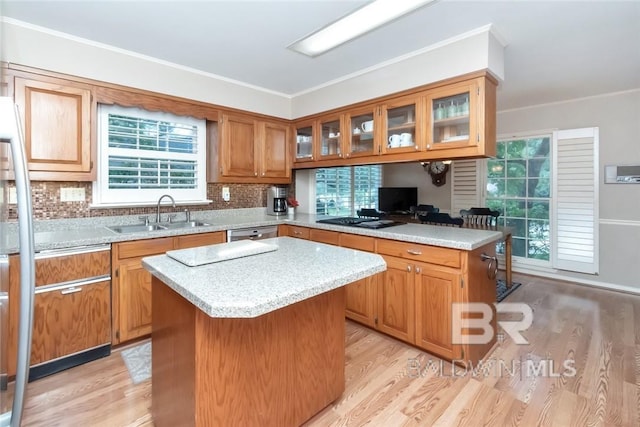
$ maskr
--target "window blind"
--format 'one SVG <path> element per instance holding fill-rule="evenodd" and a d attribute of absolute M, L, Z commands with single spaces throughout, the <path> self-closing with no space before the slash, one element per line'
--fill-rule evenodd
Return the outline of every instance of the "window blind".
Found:
<path fill-rule="evenodd" d="M 451 167 L 451 177 L 452 181 L 451 188 L 451 215 L 458 216 L 461 209 L 465 209 L 482 206 L 481 200 L 482 192 L 482 181 L 480 177 L 480 160 L 457 160 L 452 162 Z"/>
<path fill-rule="evenodd" d="M 598 223 L 599 219 L 598 200 L 599 173 L 597 161 L 599 128 L 584 128 L 554 132 L 553 156 L 554 162 L 553 209 L 554 213 L 553 230 L 553 267 L 560 269 L 594 274 L 598 273 Z"/>

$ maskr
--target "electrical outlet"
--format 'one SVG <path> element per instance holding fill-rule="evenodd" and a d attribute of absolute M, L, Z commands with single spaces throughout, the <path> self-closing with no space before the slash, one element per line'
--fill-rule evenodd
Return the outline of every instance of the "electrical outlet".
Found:
<path fill-rule="evenodd" d="M 17 195 L 16 188 L 14 187 L 9 187 L 8 198 L 8 203 L 11 204 L 17 204 Z"/>
<path fill-rule="evenodd" d="M 229 187 L 223 187 L 222 190 L 222 197 L 224 201 L 229 202 L 230 200 L 230 191 Z"/>
<path fill-rule="evenodd" d="M 61 202 L 68 202 L 85 201 L 85 188 L 70 187 L 60 188 L 60 198 Z"/>

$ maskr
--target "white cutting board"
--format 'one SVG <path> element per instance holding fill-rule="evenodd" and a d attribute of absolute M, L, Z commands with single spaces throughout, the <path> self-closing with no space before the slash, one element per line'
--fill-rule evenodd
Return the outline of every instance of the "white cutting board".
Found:
<path fill-rule="evenodd" d="M 278 249 L 278 245 L 265 243 L 249 240 L 241 240 L 232 242 L 205 246 L 186 249 L 167 251 L 166 255 L 186 265 L 191 267 L 234 259 L 274 251 Z"/>

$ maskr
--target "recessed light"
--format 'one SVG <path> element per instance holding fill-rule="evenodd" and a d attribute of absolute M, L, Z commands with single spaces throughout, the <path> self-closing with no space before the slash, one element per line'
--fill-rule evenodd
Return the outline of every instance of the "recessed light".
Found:
<path fill-rule="evenodd" d="M 368 32 L 418 8 L 435 1 L 435 0 L 376 0 L 368 4 L 304 38 L 293 43 L 288 48 L 311 57 L 315 57 Z"/>

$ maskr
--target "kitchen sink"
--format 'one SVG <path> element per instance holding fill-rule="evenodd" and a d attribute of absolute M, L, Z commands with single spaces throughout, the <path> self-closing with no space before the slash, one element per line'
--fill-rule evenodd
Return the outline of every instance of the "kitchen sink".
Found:
<path fill-rule="evenodd" d="M 207 226 L 212 225 L 207 223 L 199 221 L 188 221 L 184 222 L 179 222 L 163 223 L 163 225 L 162 226 L 168 229 L 191 228 L 203 226 Z"/>
<path fill-rule="evenodd" d="M 147 232 L 168 229 L 164 225 L 152 224 L 147 225 L 141 224 L 135 224 L 131 225 L 112 226 L 107 228 L 118 233 L 128 233 Z"/>

